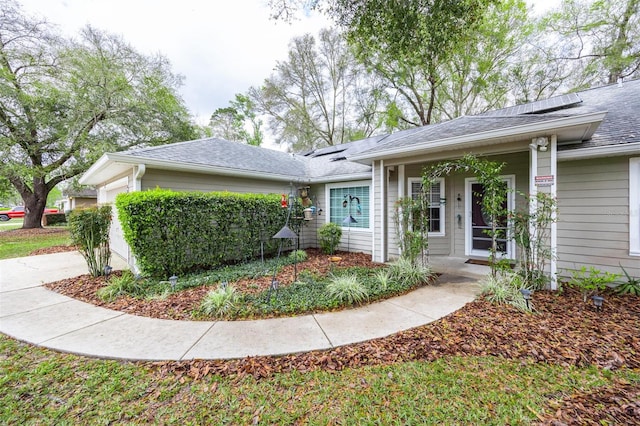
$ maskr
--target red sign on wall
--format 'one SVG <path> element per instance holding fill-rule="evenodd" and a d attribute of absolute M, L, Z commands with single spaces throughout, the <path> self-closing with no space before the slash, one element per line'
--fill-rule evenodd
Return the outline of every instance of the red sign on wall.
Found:
<path fill-rule="evenodd" d="M 552 186 L 554 183 L 554 175 L 544 175 L 542 176 L 535 176 L 535 185 L 538 186 Z"/>

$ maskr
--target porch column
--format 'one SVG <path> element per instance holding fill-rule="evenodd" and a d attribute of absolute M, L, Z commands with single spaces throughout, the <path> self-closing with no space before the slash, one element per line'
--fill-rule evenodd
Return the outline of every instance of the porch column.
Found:
<path fill-rule="evenodd" d="M 530 160 L 530 193 L 532 200 L 530 207 L 530 214 L 535 214 L 537 206 L 535 198 L 538 192 L 544 192 L 556 200 L 557 192 L 557 138 L 555 134 L 549 137 L 537 137 L 532 139 L 532 142 L 529 146 L 531 151 Z M 557 263 L 556 259 L 557 251 L 557 225 L 555 222 L 555 211 L 550 229 L 550 237 L 548 242 L 551 254 L 548 273 L 550 274 L 550 286 L 552 290 L 557 290 Z"/>

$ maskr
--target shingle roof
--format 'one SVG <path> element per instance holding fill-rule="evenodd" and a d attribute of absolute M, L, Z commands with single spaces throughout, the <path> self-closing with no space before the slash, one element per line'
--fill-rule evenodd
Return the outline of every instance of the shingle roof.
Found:
<path fill-rule="evenodd" d="M 619 84 L 615 84 L 557 97 L 524 105 L 519 105 L 472 116 L 465 116 L 452 120 L 431 125 L 419 127 L 339 145 L 316 149 L 303 154 L 291 154 L 216 138 L 209 138 L 123 152 L 127 156 L 219 168 L 262 175 L 267 179 L 272 175 L 291 177 L 291 179 L 327 179 L 370 173 L 370 166 L 347 160 L 359 154 L 382 155 L 389 150 L 408 148 L 414 145 L 438 141 L 461 136 L 473 135 L 502 130 L 600 111 L 607 111 L 607 115 L 591 139 L 582 143 L 559 147 L 565 150 L 616 144 L 640 142 L 639 114 L 640 108 L 640 79 Z"/>
<path fill-rule="evenodd" d="M 541 123 L 565 117 L 570 117 L 595 112 L 607 112 L 605 119 L 590 139 L 580 144 L 569 145 L 560 147 L 561 150 L 575 149 L 607 145 L 640 142 L 639 116 L 640 106 L 640 80 L 633 80 L 620 85 L 614 84 L 551 98 L 527 104 L 514 106 L 471 116 L 464 116 L 448 121 L 397 132 L 380 139 L 376 144 L 371 145 L 365 150 L 367 155 L 384 155 L 385 151 L 407 148 L 419 144 L 438 141 L 459 136 L 480 134 L 523 125 Z M 349 154 L 354 155 L 355 150 Z"/>
<path fill-rule="evenodd" d="M 128 151 L 123 154 L 143 158 L 171 161 L 187 164 L 225 168 L 251 172 L 286 175 L 301 178 L 306 175 L 306 165 L 302 157 L 274 150 L 262 148 L 216 138 L 208 138 Z"/>
<path fill-rule="evenodd" d="M 215 138 L 206 138 L 197 140 L 128 151 L 122 154 L 143 159 L 151 159 L 203 166 L 208 166 L 252 173 L 263 173 L 267 179 L 269 175 L 288 176 L 292 179 L 319 178 L 348 175 L 358 173 L 367 173 L 371 170 L 369 166 L 346 161 L 333 161 L 332 157 L 324 156 L 312 157 L 278 151 Z"/>
<path fill-rule="evenodd" d="M 640 79 L 618 84 L 614 84 L 583 91 L 577 93 L 583 101 L 579 106 L 572 108 L 571 112 L 577 114 L 590 112 L 597 108 L 607 110 L 607 115 L 590 140 L 585 141 L 581 144 L 562 147 L 560 149 L 565 150 L 585 148 L 619 144 L 640 143 Z"/>

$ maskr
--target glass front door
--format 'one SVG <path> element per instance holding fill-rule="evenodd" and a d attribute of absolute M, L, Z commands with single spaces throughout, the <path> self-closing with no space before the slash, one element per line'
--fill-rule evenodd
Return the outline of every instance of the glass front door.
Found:
<path fill-rule="evenodd" d="M 468 230 L 466 239 L 467 255 L 483 257 L 489 257 L 492 241 L 491 232 L 493 228 L 491 215 L 487 213 L 483 206 L 483 202 L 485 195 L 485 190 L 484 185 L 475 180 L 468 180 L 467 185 L 467 210 L 468 214 L 467 227 Z M 504 256 L 511 257 L 511 245 L 508 240 L 508 223 L 506 214 L 497 218 L 496 229 L 498 233 L 497 246 L 497 251 L 500 256 Z M 512 201 L 511 190 L 513 185 L 512 178 L 504 178 L 505 190 L 509 193 L 503 205 L 503 209 L 507 211 L 512 209 Z"/>

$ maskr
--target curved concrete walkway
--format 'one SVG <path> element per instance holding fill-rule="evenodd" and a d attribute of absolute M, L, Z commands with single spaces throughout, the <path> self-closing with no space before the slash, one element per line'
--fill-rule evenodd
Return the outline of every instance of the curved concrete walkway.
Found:
<path fill-rule="evenodd" d="M 177 321 L 156 319 L 132 315 L 91 305 L 47 290 L 41 284 L 88 273 L 86 263 L 78 251 L 5 260 L 0 261 L 0 332 L 19 340 L 60 351 L 95 357 L 134 360 L 172 360 L 241 358 L 247 356 L 278 355 L 325 349 L 386 336 L 396 332 L 429 323 L 460 308 L 475 298 L 479 288 L 476 279 L 445 272 L 436 285 L 421 288 L 409 294 L 355 309 L 295 317 L 246 321 Z M 114 268 L 125 268 L 124 264 L 115 264 Z"/>

